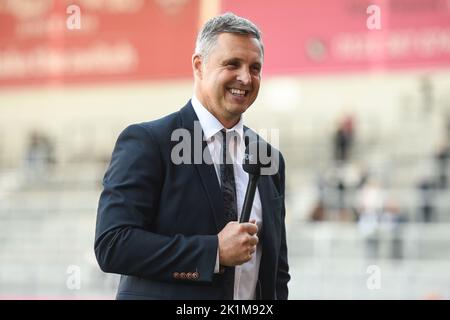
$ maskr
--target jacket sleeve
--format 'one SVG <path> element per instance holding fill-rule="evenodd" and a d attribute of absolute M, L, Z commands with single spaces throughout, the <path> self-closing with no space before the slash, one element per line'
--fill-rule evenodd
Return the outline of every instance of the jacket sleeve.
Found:
<path fill-rule="evenodd" d="M 98 207 L 94 248 L 97 260 L 101 269 L 105 272 L 122 274 L 161 280 L 173 281 L 176 272 L 192 271 L 195 276 L 189 280 L 212 282 L 218 244 L 218 235 L 202 235 L 186 236 L 179 234 L 172 236 L 163 235 L 152 232 L 150 227 L 158 211 L 159 199 L 164 177 L 164 168 L 159 147 L 152 137 L 152 131 L 138 124 L 129 126 L 120 135 L 116 143 L 112 156 L 110 165 L 105 174 L 103 181 L 103 190 L 101 194 Z"/>
<path fill-rule="evenodd" d="M 285 214 L 285 203 L 283 200 L 282 215 L 282 224 L 281 241 L 280 252 L 278 260 L 278 265 L 276 287 L 276 296 L 278 300 L 288 300 L 288 283 L 290 279 L 289 271 L 288 258 L 286 239 Z M 280 177 L 281 187 L 283 198 L 285 195 L 285 165 L 283 157 L 280 152 Z"/>

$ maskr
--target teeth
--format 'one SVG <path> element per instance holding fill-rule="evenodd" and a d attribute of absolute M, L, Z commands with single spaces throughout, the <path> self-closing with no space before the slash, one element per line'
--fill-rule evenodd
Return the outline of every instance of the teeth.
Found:
<path fill-rule="evenodd" d="M 230 92 L 233 94 L 238 95 L 243 95 L 241 96 L 245 95 L 245 90 L 241 90 L 232 88 L 231 90 L 230 88 Z"/>

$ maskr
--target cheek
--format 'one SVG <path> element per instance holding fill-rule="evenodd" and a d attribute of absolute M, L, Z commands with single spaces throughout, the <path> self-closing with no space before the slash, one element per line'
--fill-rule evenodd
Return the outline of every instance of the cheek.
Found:
<path fill-rule="evenodd" d="M 253 83 L 254 85 L 254 94 L 257 95 L 259 91 L 260 87 L 260 78 L 256 78 L 258 79 L 255 79 Z"/>
<path fill-rule="evenodd" d="M 222 95 L 223 89 L 223 87 L 216 79 L 209 82 L 208 89 L 209 94 L 216 97 L 216 98 Z"/>

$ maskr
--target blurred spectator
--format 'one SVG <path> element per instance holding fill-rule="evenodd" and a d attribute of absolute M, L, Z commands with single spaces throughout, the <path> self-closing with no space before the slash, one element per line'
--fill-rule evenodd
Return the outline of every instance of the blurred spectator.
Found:
<path fill-rule="evenodd" d="M 334 137 L 334 157 L 336 161 L 340 162 L 344 162 L 349 159 L 354 139 L 354 120 L 352 115 L 346 115 L 338 124 Z"/>
<path fill-rule="evenodd" d="M 447 142 L 443 142 L 439 147 L 435 155 L 435 159 L 437 167 L 437 185 L 440 189 L 444 189 L 447 188 L 448 182 L 448 164 L 450 156 L 450 150 L 449 146 Z"/>
<path fill-rule="evenodd" d="M 317 177 L 317 184 L 316 182 L 317 190 L 317 199 L 314 204 L 309 215 L 309 220 L 313 222 L 326 220 L 326 210 L 325 206 L 326 194 L 325 196 L 326 183 L 324 178 L 321 173 Z"/>
<path fill-rule="evenodd" d="M 397 260 L 403 258 L 402 223 L 406 222 L 406 218 L 402 212 L 397 202 L 392 199 L 388 199 L 385 203 L 381 217 L 381 226 L 383 230 L 387 232 L 390 242 L 390 258 Z"/>
<path fill-rule="evenodd" d="M 327 220 L 338 221 L 345 220 L 345 212 L 347 208 L 347 197 L 346 192 L 347 190 L 345 176 L 345 172 L 342 167 L 335 167 L 329 169 L 325 174 L 321 173 L 318 178 L 317 187 L 319 196 L 317 201 L 310 214 L 311 220 L 316 221 Z"/>
<path fill-rule="evenodd" d="M 369 178 L 368 182 L 363 186 L 359 194 L 358 203 L 358 210 L 359 216 L 358 223 L 359 229 L 365 239 L 366 247 L 366 256 L 370 259 L 375 259 L 378 257 L 379 239 L 379 227 L 381 215 L 383 211 L 383 192 L 380 186 L 373 178 Z"/>
<path fill-rule="evenodd" d="M 418 188 L 420 192 L 420 210 L 423 222 L 432 222 L 434 219 L 434 200 L 435 184 L 430 178 L 425 178 L 419 183 Z"/>
<path fill-rule="evenodd" d="M 41 182 L 46 179 L 46 175 L 49 169 L 55 162 L 54 157 L 54 148 L 52 143 L 50 139 L 44 134 L 37 131 L 33 131 L 30 135 L 25 157 L 25 168 L 26 182 L 28 183 L 37 182 L 38 179 Z"/>
<path fill-rule="evenodd" d="M 318 195 L 316 201 L 309 214 L 310 221 L 321 221 L 325 220 L 338 221 L 356 221 L 358 217 L 355 207 L 355 195 L 368 178 L 368 171 L 364 164 L 358 164 L 350 162 L 336 166 L 330 166 L 327 170 L 322 171 L 318 174 L 316 186 Z"/>
<path fill-rule="evenodd" d="M 326 218 L 325 214 L 325 209 L 323 201 L 320 199 L 319 199 L 314 206 L 311 212 L 310 217 L 310 221 L 316 222 L 319 221 L 324 221 Z"/>

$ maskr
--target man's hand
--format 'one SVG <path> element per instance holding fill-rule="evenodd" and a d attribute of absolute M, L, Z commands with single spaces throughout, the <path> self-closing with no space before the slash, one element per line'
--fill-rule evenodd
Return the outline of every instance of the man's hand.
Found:
<path fill-rule="evenodd" d="M 255 251 L 258 240 L 257 234 L 258 228 L 253 219 L 251 222 L 245 223 L 239 223 L 235 221 L 230 222 L 222 229 L 218 235 L 219 245 L 219 260 L 221 265 L 226 266 L 233 266 L 240 265 L 250 260 Z"/>

